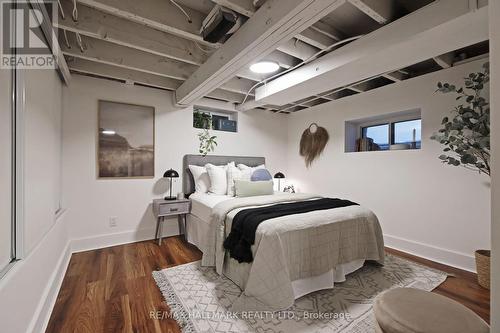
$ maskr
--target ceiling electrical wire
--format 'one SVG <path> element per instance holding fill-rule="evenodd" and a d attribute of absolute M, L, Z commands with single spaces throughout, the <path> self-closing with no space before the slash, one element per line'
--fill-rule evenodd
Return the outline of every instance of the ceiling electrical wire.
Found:
<path fill-rule="evenodd" d="M 71 46 L 68 39 L 67 32 L 67 31 L 63 29 L 64 40 L 67 48 L 70 49 L 71 49 Z"/>
<path fill-rule="evenodd" d="M 365 35 L 359 35 L 357 36 L 351 37 L 337 42 L 319 51 L 310 57 L 296 65 L 289 68 L 282 72 L 276 74 L 270 77 L 260 81 L 255 84 L 248 90 L 242 103 L 241 104 L 245 103 L 249 96 L 251 92 L 259 86 L 265 84 L 269 81 L 277 78 L 298 68 L 303 66 L 303 65 L 307 64 L 316 59 L 322 54 L 327 52 L 336 47 L 344 44 L 358 39 Z"/>
<path fill-rule="evenodd" d="M 78 20 L 78 16 L 77 1 L 75 0 L 73 0 L 73 8 L 72 15 L 73 21 L 77 22 Z"/>
<path fill-rule="evenodd" d="M 75 34 L 76 36 L 77 43 L 82 53 L 86 52 L 85 51 L 83 44 L 82 38 L 81 38 L 80 34 L 76 32 Z"/>
<path fill-rule="evenodd" d="M 184 9 L 181 5 L 180 5 L 174 0 L 170 0 L 170 2 L 180 10 L 186 17 L 187 18 L 189 23 L 192 23 L 192 21 L 189 15 Z"/>
<path fill-rule="evenodd" d="M 60 9 L 62 19 L 64 20 L 65 18 L 65 14 L 61 4 L 60 0 L 57 0 L 59 11 Z"/>

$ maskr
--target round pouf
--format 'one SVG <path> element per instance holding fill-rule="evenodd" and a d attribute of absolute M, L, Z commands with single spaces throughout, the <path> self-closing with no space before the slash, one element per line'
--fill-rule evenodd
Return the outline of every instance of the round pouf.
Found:
<path fill-rule="evenodd" d="M 471 333 L 489 333 L 489 326 L 483 320 L 472 311 L 459 303 L 448 298 L 434 293 L 412 288 L 394 288 L 379 295 L 375 298 L 374 305 L 374 311 L 376 322 L 376 332 L 387 333 Z"/>

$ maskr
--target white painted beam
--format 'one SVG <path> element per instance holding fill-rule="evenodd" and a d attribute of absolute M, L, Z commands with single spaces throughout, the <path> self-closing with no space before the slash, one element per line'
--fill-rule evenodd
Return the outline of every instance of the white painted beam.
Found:
<path fill-rule="evenodd" d="M 280 67 L 287 69 L 296 65 L 300 62 L 299 61 L 298 59 L 292 56 L 278 50 L 275 50 L 265 57 L 266 60 L 269 60 L 274 61 L 278 63 Z"/>
<path fill-rule="evenodd" d="M 61 51 L 56 34 L 53 27 L 49 22 L 51 22 L 51 17 L 52 13 L 48 13 L 45 5 L 42 0 L 30 0 L 30 3 L 33 8 L 38 10 L 42 14 L 41 18 L 35 15 L 34 17 L 40 27 L 43 34 L 48 42 L 50 50 L 54 56 L 55 61 L 57 65 L 57 70 L 65 84 L 68 85 L 71 79 L 71 75 L 68 67 L 64 57 Z"/>
<path fill-rule="evenodd" d="M 433 58 L 433 59 L 437 64 L 443 68 L 448 68 L 453 66 L 454 56 L 454 52 L 448 52 L 448 53 L 434 57 Z"/>
<path fill-rule="evenodd" d="M 330 33 L 324 33 L 322 30 L 318 29 L 307 28 L 296 36 L 296 38 L 317 48 L 322 49 L 327 47 L 334 43 L 337 40 L 328 34 Z M 230 9 L 238 13 L 247 17 L 251 17 L 255 13 L 256 9 L 254 5 L 252 0 L 212 0 L 213 2 Z M 333 30 L 333 28 L 327 30 Z"/>
<path fill-rule="evenodd" d="M 289 0 L 285 1 L 269 0 L 223 45 L 180 87 L 176 91 L 177 103 L 186 105 L 191 103 L 236 75 L 241 69 L 247 67 L 250 63 L 263 58 L 274 50 L 277 45 L 289 40 L 295 35 L 334 10 L 343 0 Z"/>
<path fill-rule="evenodd" d="M 221 100 L 237 103 L 242 103 L 243 99 L 244 99 L 244 95 L 220 89 L 215 89 L 215 90 L 207 94 L 206 97 L 209 97 Z"/>
<path fill-rule="evenodd" d="M 190 17 L 191 21 L 190 23 L 179 9 L 168 0 L 143 0 L 139 1 L 135 0 L 78 0 L 80 3 L 117 16 L 128 19 L 137 23 L 149 26 L 156 29 L 196 41 L 203 44 L 211 44 L 204 41 L 199 33 L 203 19 L 206 18 L 204 14 L 191 9 L 187 7 L 183 7 Z"/>
<path fill-rule="evenodd" d="M 431 58 L 437 55 L 453 51 L 488 39 L 487 16 L 487 6 L 469 13 L 468 0 L 442 0 L 433 3 L 388 25 L 381 28 L 290 73 L 284 75 L 256 89 L 256 100 L 251 107 L 261 104 L 276 104 L 281 105 L 287 103 L 292 95 L 294 99 L 298 99 L 325 91 L 325 87 L 332 89 L 344 86 L 402 68 Z M 241 110 L 247 107 L 241 105 Z"/>
<path fill-rule="evenodd" d="M 162 76 L 152 74 L 102 63 L 76 58 L 68 59 L 68 66 L 72 71 L 115 79 L 133 82 L 168 90 L 174 90 L 181 85 L 182 81 L 176 80 Z"/>
<path fill-rule="evenodd" d="M 299 59 L 304 60 L 308 59 L 319 51 L 319 49 L 308 44 L 300 40 L 293 38 L 278 46 L 277 50 L 284 52 L 293 56 Z"/>
<path fill-rule="evenodd" d="M 319 22 L 314 23 L 309 29 L 315 30 L 337 41 L 344 39 L 344 34 L 339 31 L 333 27 L 321 21 L 317 21 Z"/>
<path fill-rule="evenodd" d="M 405 79 L 406 79 L 407 75 L 398 71 L 394 71 L 396 72 L 390 72 L 380 75 L 386 78 L 395 82 L 399 82 Z"/>
<path fill-rule="evenodd" d="M 391 21 L 394 17 L 395 9 L 395 5 L 396 5 L 394 0 L 348 0 L 350 3 L 369 16 L 380 24 L 385 24 Z"/>
<path fill-rule="evenodd" d="M 199 49 L 195 44 L 195 42 L 122 18 L 107 14 L 93 8 L 78 4 L 78 22 L 73 21 L 71 14 L 73 7 L 73 2 L 70 0 L 61 0 L 62 7 L 66 15 L 64 19 L 60 16 L 56 26 L 65 30 L 79 33 L 83 35 L 100 39 L 162 56 L 191 64 L 200 65 L 208 58 L 208 54 Z M 204 46 L 205 49 L 209 47 Z"/>
<path fill-rule="evenodd" d="M 324 49 L 328 47 L 337 41 L 331 37 L 311 28 L 308 28 L 301 33 L 296 36 L 297 39 L 306 43 L 319 49 Z"/>
<path fill-rule="evenodd" d="M 66 55 L 113 65 L 125 68 L 132 69 L 180 80 L 185 80 L 198 68 L 194 65 L 183 63 L 149 53 L 88 37 L 82 37 L 85 48 L 84 52 L 81 51 L 76 41 L 74 33 L 68 33 L 70 48 L 61 41 L 62 47 L 62 52 Z"/>

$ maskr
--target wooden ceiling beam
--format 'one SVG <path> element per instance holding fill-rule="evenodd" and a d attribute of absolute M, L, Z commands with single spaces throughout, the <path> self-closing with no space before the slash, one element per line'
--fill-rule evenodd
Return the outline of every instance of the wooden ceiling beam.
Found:
<path fill-rule="evenodd" d="M 73 4 L 71 0 L 61 0 L 61 5 L 66 14 L 64 19 L 60 16 L 56 26 L 67 31 L 77 32 L 83 35 L 115 43 L 119 45 L 130 47 L 172 59 L 196 65 L 200 65 L 208 59 L 208 54 L 202 51 L 193 41 L 183 38 L 122 18 L 107 14 L 93 8 L 78 4 L 78 21 L 76 22 L 72 19 L 71 14 L 73 8 Z"/>
<path fill-rule="evenodd" d="M 333 89 L 344 86 L 393 71 L 434 57 L 438 54 L 450 52 L 488 39 L 487 8 L 483 7 L 475 11 L 470 12 L 468 0 L 441 0 L 430 4 L 413 13 L 391 23 L 292 72 L 286 74 L 256 89 L 256 101 L 248 106 L 254 108 L 260 104 L 283 104 L 289 101 L 290 96 L 299 99 L 323 91 L 326 85 Z M 238 108 L 243 110 L 247 107 L 243 105 Z"/>
<path fill-rule="evenodd" d="M 319 49 L 309 44 L 297 39 L 293 38 L 278 46 L 278 51 L 284 52 L 297 58 L 302 60 L 306 60 L 315 54 L 319 51 Z"/>
<path fill-rule="evenodd" d="M 390 22 L 394 19 L 396 5 L 394 0 L 347 0 L 352 4 L 364 13 L 380 24 L 385 24 Z"/>
<path fill-rule="evenodd" d="M 117 16 L 169 33 L 201 43 L 201 44 L 214 46 L 215 45 L 204 41 L 199 32 L 205 15 L 187 7 L 183 7 L 189 16 L 191 21 L 174 5 L 170 1 L 164 0 L 143 0 L 139 1 L 135 0 L 76 0 L 80 3 L 108 13 Z"/>
<path fill-rule="evenodd" d="M 143 72 L 130 69 L 83 59 L 71 57 L 67 60 L 70 70 L 81 73 L 88 74 L 126 81 L 129 81 L 168 90 L 175 90 L 183 82 L 181 81 L 161 76 Z"/>
<path fill-rule="evenodd" d="M 197 70 L 197 66 L 180 62 L 146 52 L 141 51 L 90 37 L 82 37 L 84 51 L 82 52 L 73 33 L 67 33 L 69 44 L 67 46 L 60 32 L 60 43 L 62 47 L 62 52 L 66 55 L 113 65 L 125 68 L 138 70 L 179 80 L 184 80 Z"/>
<path fill-rule="evenodd" d="M 311 27 L 309 27 L 294 37 L 310 45 L 320 49 L 326 48 L 338 40 L 329 33 L 336 29 L 329 27 L 327 28 L 325 23 L 322 23 L 323 29 L 313 29 L 314 25 Z M 253 0 L 211 0 L 215 3 L 230 9 L 244 16 L 249 17 L 253 16 L 257 9 L 254 5 Z"/>
<path fill-rule="evenodd" d="M 443 68 L 449 68 L 453 66 L 453 64 L 455 56 L 454 52 L 450 52 L 434 57 L 433 58 L 433 59 L 437 64 Z"/>
<path fill-rule="evenodd" d="M 242 68 L 246 68 L 253 62 L 263 58 L 274 50 L 277 45 L 289 40 L 298 33 L 311 25 L 338 7 L 344 0 L 289 0 L 285 1 L 269 0 L 227 41 L 187 80 L 176 91 L 177 103 L 186 105 L 190 104 L 235 76 Z"/>

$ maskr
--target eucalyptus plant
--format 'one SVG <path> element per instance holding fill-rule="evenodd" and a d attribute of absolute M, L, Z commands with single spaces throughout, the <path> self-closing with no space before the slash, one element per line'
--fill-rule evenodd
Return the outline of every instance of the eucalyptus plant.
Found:
<path fill-rule="evenodd" d="M 217 136 L 212 136 L 209 131 L 208 129 L 204 129 L 202 132 L 198 133 L 198 137 L 200 142 L 199 147 L 199 152 L 202 156 L 206 156 L 209 152 L 213 152 L 215 150 L 215 146 L 217 146 L 217 141 L 216 143 Z"/>
<path fill-rule="evenodd" d="M 487 85 L 489 81 L 489 62 L 483 65 L 482 71 L 470 74 L 464 80 L 465 88 L 456 86 L 452 84 L 438 82 L 436 91 L 443 93 L 452 93 L 457 95 L 456 100 L 463 102 L 452 110 L 452 117 L 443 117 L 442 124 L 442 128 L 430 138 L 441 143 L 444 146 L 443 153 L 439 158 L 442 162 L 452 166 L 461 166 L 474 171 L 490 176 L 490 108 L 489 103 L 484 96 L 484 89 Z"/>

